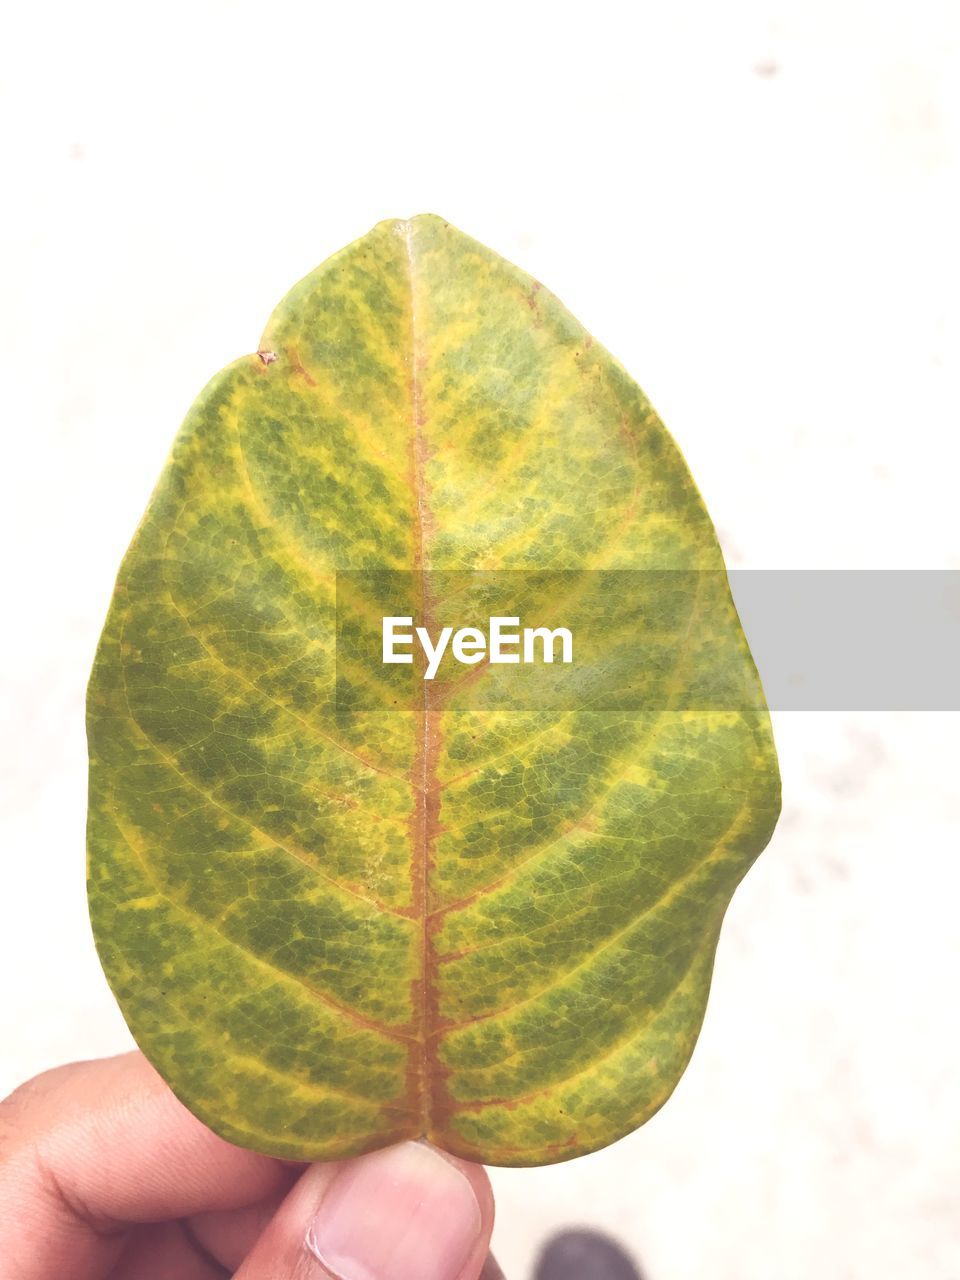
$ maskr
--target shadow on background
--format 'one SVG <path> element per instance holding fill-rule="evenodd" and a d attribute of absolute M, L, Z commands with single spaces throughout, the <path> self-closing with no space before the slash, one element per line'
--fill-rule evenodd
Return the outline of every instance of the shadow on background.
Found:
<path fill-rule="evenodd" d="M 644 1276 L 626 1252 L 613 1240 L 600 1232 L 584 1229 L 575 1229 L 559 1233 L 546 1243 L 541 1252 L 535 1268 L 533 1280 L 644 1280 Z"/>

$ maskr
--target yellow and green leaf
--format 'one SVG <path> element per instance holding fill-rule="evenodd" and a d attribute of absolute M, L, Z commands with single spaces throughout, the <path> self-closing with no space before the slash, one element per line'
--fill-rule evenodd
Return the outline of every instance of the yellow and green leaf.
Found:
<path fill-rule="evenodd" d="M 258 351 L 218 373 L 191 409 L 121 570 L 89 686 L 89 888 L 96 943 L 134 1037 L 193 1112 L 231 1141 L 290 1159 L 333 1159 L 420 1134 L 466 1158 L 517 1166 L 562 1160 L 603 1146 L 643 1123 L 668 1097 L 688 1061 L 702 1020 L 721 920 L 736 885 L 769 838 L 779 810 L 779 780 L 766 707 L 732 603 L 714 530 L 681 455 L 637 385 L 544 287 L 440 218 L 382 223 L 297 284 L 274 313 Z M 513 697 L 523 673 L 501 686 L 482 664 L 466 679 L 396 681 L 343 640 L 345 616 L 360 629 L 389 610 L 371 583 L 397 574 L 426 625 L 454 620 L 457 574 L 476 582 L 533 581 L 528 598 L 596 641 L 589 696 Z M 631 575 L 651 637 L 639 667 L 602 651 L 607 634 L 630 640 L 633 614 L 601 628 L 595 619 L 622 574 Z M 678 595 L 659 574 L 696 584 Z"/>

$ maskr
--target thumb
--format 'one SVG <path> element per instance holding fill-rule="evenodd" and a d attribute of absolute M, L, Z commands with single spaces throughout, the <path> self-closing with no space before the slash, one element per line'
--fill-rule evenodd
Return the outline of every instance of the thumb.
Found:
<path fill-rule="evenodd" d="M 348 1161 L 310 1166 L 287 1196 L 233 1280 L 478 1280 L 486 1259 L 493 1222 L 493 1197 L 487 1176 L 482 1167 L 446 1155 L 424 1142 L 407 1142 Z"/>

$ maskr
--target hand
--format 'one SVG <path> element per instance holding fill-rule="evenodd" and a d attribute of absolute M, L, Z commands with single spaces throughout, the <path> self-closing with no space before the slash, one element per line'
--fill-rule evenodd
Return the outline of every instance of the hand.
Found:
<path fill-rule="evenodd" d="M 211 1280 L 232 1274 L 240 1280 L 474 1280 L 501 1275 L 487 1253 L 493 1220 L 493 1195 L 484 1169 L 411 1141 L 345 1162 L 302 1166 L 254 1154 L 219 1139 L 186 1110 L 140 1053 L 133 1054 L 58 1068 L 31 1080 L 0 1105 L 0 1256 L 4 1280 Z"/>

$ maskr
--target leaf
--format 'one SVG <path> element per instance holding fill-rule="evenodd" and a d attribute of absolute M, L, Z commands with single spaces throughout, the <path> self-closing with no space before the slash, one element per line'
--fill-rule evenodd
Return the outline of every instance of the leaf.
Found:
<path fill-rule="evenodd" d="M 467 1158 L 517 1166 L 562 1160 L 601 1147 L 643 1123 L 667 1098 L 688 1061 L 702 1019 L 721 919 L 736 884 L 772 834 L 780 785 L 765 705 L 731 600 L 714 531 L 680 454 L 638 387 L 544 287 L 438 218 L 383 223 L 298 283 L 273 314 L 260 349 L 215 376 L 190 411 L 121 570 L 89 686 L 89 891 L 95 934 L 105 970 L 137 1042 L 195 1114 L 230 1141 L 294 1160 L 342 1157 L 418 1134 Z M 448 572 L 470 579 L 461 602 L 480 609 L 515 583 L 515 597 L 573 619 L 593 665 L 545 669 L 551 686 L 524 703 L 525 668 L 474 667 L 471 680 L 423 681 L 421 669 L 384 668 L 354 642 L 400 597 L 428 623 L 457 612 Z"/>

